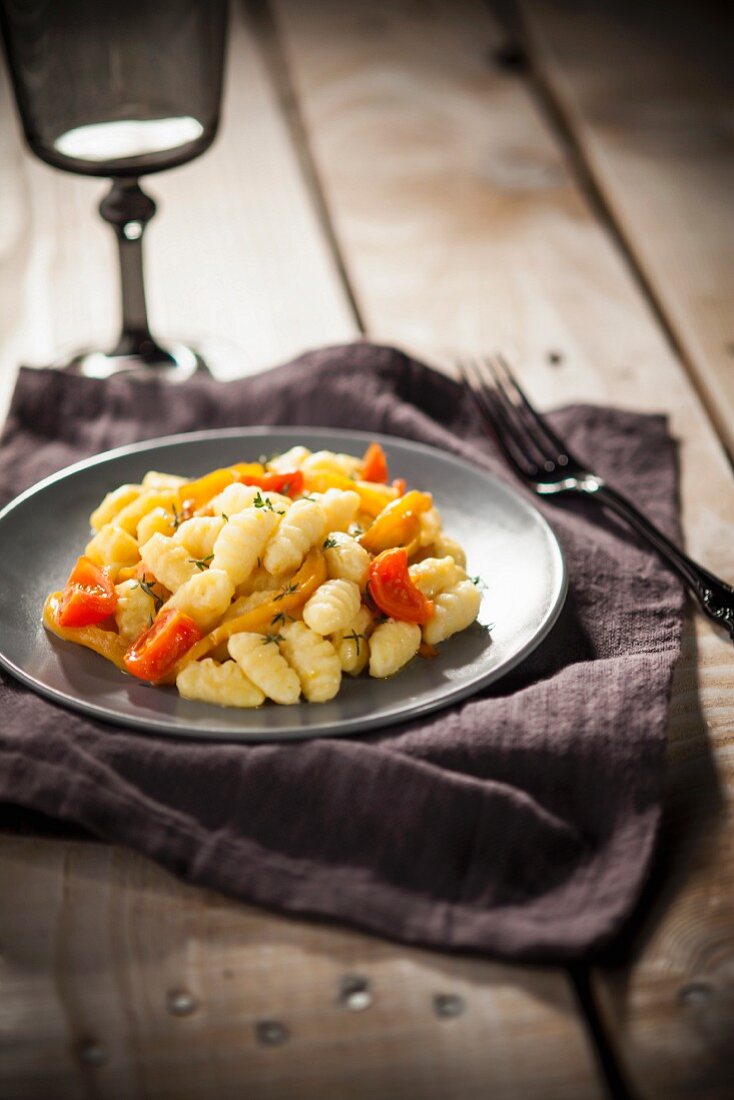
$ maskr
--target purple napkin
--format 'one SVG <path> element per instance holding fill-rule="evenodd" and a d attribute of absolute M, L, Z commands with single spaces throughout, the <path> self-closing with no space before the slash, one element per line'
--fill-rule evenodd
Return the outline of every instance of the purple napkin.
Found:
<path fill-rule="evenodd" d="M 540 505 L 562 540 L 571 581 L 566 607 L 553 631 L 532 655 L 500 683 L 451 709 L 368 736 L 284 744 L 238 745 L 141 736 L 65 711 L 0 673 L 0 800 L 78 825 L 109 841 L 130 845 L 190 880 L 251 901 L 292 911 L 341 918 L 397 939 L 445 948 L 472 948 L 518 959 L 568 960 L 596 950 L 619 930 L 638 899 L 652 856 L 658 822 L 671 673 L 680 647 L 682 592 L 678 583 L 627 530 L 582 504 Z M 225 384 L 199 377 L 177 388 L 154 382 L 143 389 L 131 379 L 87 380 L 49 371 L 22 370 L 0 446 L 0 504 L 48 473 L 85 456 L 132 441 L 200 428 L 282 424 L 354 427 L 416 439 L 462 456 L 512 481 L 461 386 L 393 349 L 363 343 L 315 351 L 267 374 Z M 580 405 L 555 412 L 552 422 L 576 451 L 633 498 L 667 533 L 677 536 L 675 451 L 663 418 Z"/>

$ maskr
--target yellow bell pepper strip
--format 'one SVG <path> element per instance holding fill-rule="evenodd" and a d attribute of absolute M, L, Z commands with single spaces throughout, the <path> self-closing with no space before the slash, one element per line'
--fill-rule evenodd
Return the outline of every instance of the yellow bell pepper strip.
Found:
<path fill-rule="evenodd" d="M 264 491 L 281 492 L 293 496 L 302 490 L 304 480 L 301 471 L 297 470 L 278 472 L 268 471 L 260 462 L 255 463 L 237 463 L 229 467 L 217 469 L 196 480 L 188 482 L 180 487 L 179 492 L 180 505 L 184 516 L 188 516 L 206 507 L 211 500 L 231 484 L 238 482 L 259 488 Z"/>
<path fill-rule="evenodd" d="M 63 627 L 58 624 L 57 616 L 62 594 L 56 591 L 47 598 L 43 611 L 43 624 L 51 632 L 63 639 L 89 648 L 114 664 L 121 670 L 125 670 L 124 660 L 128 645 L 113 630 L 107 630 L 95 625 L 80 627 Z"/>
<path fill-rule="evenodd" d="M 236 480 L 236 473 L 231 468 L 223 468 L 211 472 L 196 480 L 188 482 L 179 488 L 179 497 L 181 508 L 184 514 L 191 514 L 203 507 L 211 500 Z"/>
<path fill-rule="evenodd" d="M 315 591 L 327 578 L 327 571 L 323 553 L 313 549 L 307 556 L 299 570 L 277 595 L 252 610 L 221 624 L 193 646 L 178 663 L 170 676 L 163 678 L 163 683 L 175 682 L 176 674 L 193 661 L 200 660 L 233 635 L 242 632 L 261 632 L 271 626 L 273 619 L 282 614 L 291 614 L 301 608 Z"/>
<path fill-rule="evenodd" d="M 375 556 L 385 550 L 398 546 L 405 546 L 411 554 L 416 547 L 420 528 L 420 515 L 432 508 L 432 498 L 430 494 L 420 492 L 416 490 L 412 490 L 386 506 L 359 540 L 362 546 Z"/>
<path fill-rule="evenodd" d="M 239 480 L 237 467 L 228 467 L 214 470 L 198 479 L 188 482 L 181 486 L 178 492 L 181 509 L 184 515 L 190 515 L 207 505 L 211 500 L 231 484 Z M 263 467 L 257 464 L 261 472 Z"/>
<path fill-rule="evenodd" d="M 306 493 L 315 492 L 323 493 L 332 488 L 355 491 L 360 495 L 360 510 L 372 517 L 376 517 L 397 495 L 397 491 L 391 486 L 351 479 L 345 475 L 329 471 L 314 470 L 304 472 L 304 489 Z"/>

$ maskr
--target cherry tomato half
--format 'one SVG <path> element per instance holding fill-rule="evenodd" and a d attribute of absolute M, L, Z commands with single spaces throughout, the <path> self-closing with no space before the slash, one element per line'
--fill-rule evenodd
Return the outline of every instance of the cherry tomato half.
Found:
<path fill-rule="evenodd" d="M 161 611 L 150 628 L 137 639 L 125 654 L 124 663 L 127 671 L 140 679 L 155 683 L 161 679 L 191 647 L 202 638 L 202 632 L 191 618 L 176 608 L 168 608 Z"/>
<path fill-rule="evenodd" d="M 56 616 L 59 627 L 82 627 L 98 624 L 114 613 L 117 603 L 117 595 L 113 584 L 106 572 L 87 557 L 82 556 L 78 560 L 68 579 L 67 583 L 60 596 Z"/>
<path fill-rule="evenodd" d="M 396 620 L 424 624 L 430 620 L 434 612 L 434 604 L 413 584 L 408 571 L 408 557 L 406 549 L 401 546 L 381 552 L 371 563 L 368 575 L 368 592 L 375 605 L 385 614 Z"/>

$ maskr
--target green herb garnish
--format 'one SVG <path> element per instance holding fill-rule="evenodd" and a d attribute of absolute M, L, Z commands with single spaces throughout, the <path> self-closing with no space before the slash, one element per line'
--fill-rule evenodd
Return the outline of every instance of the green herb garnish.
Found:
<path fill-rule="evenodd" d="M 337 547 L 338 544 L 336 539 L 331 535 L 330 535 L 324 540 L 323 545 L 324 549 Z"/>
<path fill-rule="evenodd" d="M 355 644 L 357 658 L 360 654 L 361 640 L 366 639 L 366 635 L 358 633 L 354 629 L 351 633 L 344 636 L 344 640 L 353 640 Z"/>
<path fill-rule="evenodd" d="M 153 599 L 155 611 L 157 612 L 163 604 L 163 600 L 157 595 L 153 588 L 153 584 L 155 584 L 155 579 L 149 580 L 143 575 L 143 578 L 136 583 L 136 586 L 140 588 L 149 596 Z"/>
<path fill-rule="evenodd" d="M 271 499 L 263 497 L 259 489 L 253 501 L 253 505 L 255 508 L 264 509 L 273 512 L 279 515 L 284 515 L 286 512 L 274 508 L 273 504 Z"/>
<path fill-rule="evenodd" d="M 276 644 L 285 640 L 283 636 L 278 633 L 267 633 L 263 639 L 263 644 L 275 643 Z"/>
<path fill-rule="evenodd" d="M 206 569 L 214 556 L 213 553 L 201 559 L 189 559 L 189 562 L 195 565 L 198 569 L 202 571 Z"/>
<path fill-rule="evenodd" d="M 276 626 L 279 624 L 285 625 L 289 621 L 294 621 L 293 617 L 284 612 L 278 612 L 271 620 L 271 626 Z"/>
<path fill-rule="evenodd" d="M 292 583 L 285 586 L 281 592 L 272 599 L 276 602 L 282 599 L 287 595 L 291 594 L 297 591 L 298 587 L 299 587 L 297 583 Z"/>

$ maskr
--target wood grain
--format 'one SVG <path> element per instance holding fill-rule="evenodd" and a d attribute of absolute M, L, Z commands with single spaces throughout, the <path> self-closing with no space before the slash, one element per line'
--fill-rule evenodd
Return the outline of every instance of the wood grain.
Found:
<path fill-rule="evenodd" d="M 276 917 L 187 886 L 129 852 L 94 843 L 5 835 L 0 847 L 0 1096 L 20 1100 L 38 1097 L 197 1097 L 318 1098 L 461 1100 L 483 1097 L 591 1098 L 601 1095 L 596 1068 L 566 975 L 559 971 L 522 968 L 410 950 L 328 925 Z M 198 162 L 157 179 L 151 189 L 164 200 L 148 245 L 151 315 L 159 330 L 198 334 L 210 328 L 240 343 L 245 352 L 229 369 L 240 374 L 316 344 L 348 338 L 357 331 L 327 243 L 278 104 L 281 88 L 268 80 L 259 54 L 237 9 L 223 129 L 215 148 Z M 0 347 L 8 367 L 3 383 L 6 399 L 17 356 L 46 362 L 60 345 L 113 337 L 114 261 L 112 238 L 93 210 L 101 186 L 53 172 L 22 154 L 4 100 L 0 139 L 8 148 L 14 207 L 0 207 L 11 231 L 0 237 L 0 280 L 18 293 Z M 340 983 L 349 975 L 368 978 L 373 1001 L 364 1011 L 353 1011 L 339 1000 Z M 193 1013 L 172 1016 L 166 999 L 178 990 L 196 998 Z M 460 997 L 461 1015 L 438 1016 L 434 1002 L 436 996 Z M 264 1037 L 283 1034 L 256 1028 L 270 1020 L 284 1023 L 288 1041 L 268 1046 Z M 386 255 L 386 279 L 402 258 L 395 250 Z"/>
<path fill-rule="evenodd" d="M 595 216 L 525 78 L 499 64 L 507 39 L 479 2 L 429 4 L 280 0 L 276 7 L 303 114 L 331 212 L 370 332 L 448 362 L 451 353 L 503 347 L 513 355 L 531 394 L 544 404 L 596 399 L 644 411 L 665 411 L 680 443 L 682 512 L 688 551 L 718 572 L 734 578 L 734 495 L 729 467 L 709 421 L 615 240 Z M 689 617 L 671 705 L 667 814 L 658 867 L 633 953 L 624 955 L 613 970 L 595 977 L 610 1036 L 642 1097 L 722 1096 L 731 1088 L 731 1063 L 724 1037 L 734 1032 L 731 978 L 734 947 L 734 821 L 732 817 L 734 705 L 731 642 L 699 615 Z"/>
<path fill-rule="evenodd" d="M 571 996 L 555 973 L 409 949 L 319 922 L 299 922 L 266 913 L 183 884 L 157 866 L 127 852 L 84 841 L 39 842 L 36 838 L 6 838 L 0 850 L 0 896 L 18 903 L 0 908 L 0 991 L 0 1096 L 21 1100 L 42 1097 L 70 1100 L 91 1095 L 124 1100 L 131 1096 L 277 1100 L 384 1100 L 480 1100 L 490 1088 L 493 1098 L 600 1098 Z"/>
<path fill-rule="evenodd" d="M 734 105 L 734 13 L 729 5 L 702 5 L 675 0 L 664 7 L 621 0 L 605 3 L 526 0 L 522 3 L 539 70 L 574 135 L 585 161 L 654 297 L 686 357 L 709 411 L 734 457 L 734 149 L 730 135 L 730 120 Z"/>

